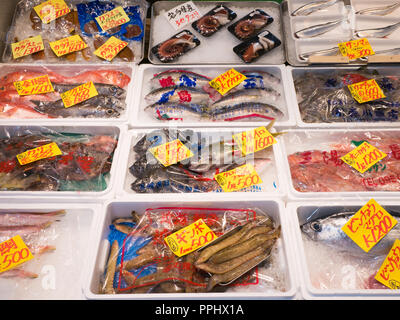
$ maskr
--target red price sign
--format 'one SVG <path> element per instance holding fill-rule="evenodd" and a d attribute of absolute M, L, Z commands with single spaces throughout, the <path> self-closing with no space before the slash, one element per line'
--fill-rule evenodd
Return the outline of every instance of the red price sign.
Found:
<path fill-rule="evenodd" d="M 221 187 L 225 192 L 231 192 L 236 191 L 262 183 L 261 179 L 251 164 L 247 164 L 229 171 L 223 172 L 218 174 L 214 176 L 215 179 Z"/>
<path fill-rule="evenodd" d="M 43 50 L 44 50 L 44 44 L 41 36 L 39 35 L 34 37 L 28 38 L 16 43 L 12 43 L 11 46 L 14 60 Z"/>
<path fill-rule="evenodd" d="M 34 257 L 19 235 L 18 235 L 8 240 L 0 243 L 0 273 L 6 271 L 15 267 L 33 258 Z"/>
<path fill-rule="evenodd" d="M 373 146 L 366 142 L 363 142 L 362 144 L 341 158 L 344 162 L 351 166 L 361 173 L 363 173 L 378 162 L 387 156 L 386 154 Z"/>
<path fill-rule="evenodd" d="M 226 72 L 220 75 L 208 83 L 214 88 L 221 94 L 223 95 L 225 94 L 233 88 L 238 85 L 246 79 L 247 79 L 247 77 L 232 68 Z"/>
<path fill-rule="evenodd" d="M 183 160 L 191 157 L 194 155 L 191 150 L 186 147 L 179 139 L 175 140 L 167 143 L 150 149 L 150 151 L 158 161 L 166 167 L 179 162 Z"/>
<path fill-rule="evenodd" d="M 93 82 L 91 81 L 92 82 L 85 83 L 61 94 L 61 97 L 63 101 L 65 108 L 68 108 L 91 98 L 98 95 L 97 89 L 95 87 Z"/>
<path fill-rule="evenodd" d="M 44 75 L 46 76 L 42 76 L 31 79 L 20 81 L 18 81 L 14 82 L 14 86 L 16 89 L 19 95 L 33 95 L 46 93 L 55 91 L 48 75 Z"/>
<path fill-rule="evenodd" d="M 108 30 L 126 23 L 130 21 L 130 20 L 126 13 L 122 7 L 118 7 L 100 16 L 96 17 L 96 20 L 100 26 L 103 31 L 107 31 Z"/>
<path fill-rule="evenodd" d="M 338 44 L 340 50 L 343 56 L 347 57 L 351 60 L 354 60 L 363 57 L 373 55 L 375 54 L 367 38 L 361 38 L 363 39 L 359 39 L 341 43 Z"/>
<path fill-rule="evenodd" d="M 82 50 L 88 47 L 87 46 L 87 45 L 82 39 L 79 35 L 76 35 L 65 38 L 52 42 L 50 42 L 50 46 L 55 54 L 59 57 L 73 52 Z"/>
<path fill-rule="evenodd" d="M 62 153 L 55 142 L 54 142 L 47 144 L 24 152 L 24 153 L 19 154 L 16 156 L 18 161 L 19 161 L 20 165 L 24 165 L 43 159 L 59 155 L 63 154 Z"/>
<path fill-rule="evenodd" d="M 381 89 L 374 79 L 364 81 L 349 85 L 348 86 L 349 90 L 352 95 L 357 101 L 357 102 L 362 103 L 374 100 L 381 99 L 386 97 Z"/>
<path fill-rule="evenodd" d="M 264 149 L 276 143 L 277 143 L 276 139 L 271 135 L 265 127 L 259 127 L 259 128 L 233 135 L 233 140 L 241 146 L 243 156 L 244 155 L 250 154 Z"/>
<path fill-rule="evenodd" d="M 43 23 L 48 23 L 62 16 L 67 14 L 71 11 L 66 4 L 64 0 L 51 0 L 44 2 L 39 5 L 34 7 L 34 9 L 38 15 L 41 19 Z"/>
<path fill-rule="evenodd" d="M 388 287 L 392 289 L 400 289 L 400 240 L 396 239 L 390 251 L 375 277 L 375 279 Z"/>
<path fill-rule="evenodd" d="M 113 36 L 112 36 L 101 46 L 94 52 L 94 54 L 108 61 L 110 61 L 114 59 L 116 55 L 128 45 L 128 43 L 117 38 Z"/>

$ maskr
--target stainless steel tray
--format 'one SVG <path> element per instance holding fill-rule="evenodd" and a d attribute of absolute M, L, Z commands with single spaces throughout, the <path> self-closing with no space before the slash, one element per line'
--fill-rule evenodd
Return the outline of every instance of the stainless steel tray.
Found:
<path fill-rule="evenodd" d="M 200 40 L 201 44 L 194 49 L 188 52 L 169 64 L 246 64 L 231 49 L 242 42 L 237 39 L 227 30 L 227 26 L 238 20 L 253 10 L 258 8 L 263 10 L 273 17 L 274 21 L 261 30 L 269 31 L 281 40 L 282 44 L 259 58 L 253 63 L 271 65 L 282 64 L 286 62 L 281 19 L 281 9 L 279 3 L 268 1 L 193 1 L 203 15 L 219 4 L 223 4 L 237 13 L 237 17 L 229 24 L 225 26 L 210 37 L 204 37 L 192 28 L 191 23 L 176 31 L 170 24 L 163 15 L 163 13 L 185 2 L 179 1 L 157 1 L 152 5 L 151 18 L 151 26 L 149 40 L 149 46 L 148 59 L 153 64 L 164 64 L 151 52 L 151 48 L 162 42 L 180 31 L 186 29 L 190 31 Z"/>

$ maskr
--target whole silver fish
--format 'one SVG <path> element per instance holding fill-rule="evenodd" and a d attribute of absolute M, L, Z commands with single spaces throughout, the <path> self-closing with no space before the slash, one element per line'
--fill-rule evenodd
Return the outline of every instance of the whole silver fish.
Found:
<path fill-rule="evenodd" d="M 150 82 L 152 89 L 163 88 L 176 86 L 180 87 L 184 87 L 201 88 L 209 83 L 212 79 L 197 73 L 185 70 L 169 70 L 154 75 Z"/>
<path fill-rule="evenodd" d="M 379 28 L 370 29 L 366 29 L 355 31 L 355 35 L 360 38 L 365 38 L 363 37 L 372 38 L 383 38 L 389 35 L 399 28 L 400 26 L 400 22 L 399 22 L 392 25 L 389 25 L 385 27 Z"/>
<path fill-rule="evenodd" d="M 334 48 L 319 50 L 313 51 L 300 54 L 299 55 L 300 60 L 307 61 L 312 56 L 327 56 L 336 55 L 340 52 L 338 47 L 332 47 Z"/>
<path fill-rule="evenodd" d="M 318 219 L 304 224 L 301 227 L 302 232 L 312 240 L 336 249 L 356 256 L 365 255 L 387 255 L 395 240 L 395 239 L 400 237 L 400 223 L 393 227 L 385 237 L 383 238 L 367 253 L 362 249 L 340 229 L 346 224 L 355 213 L 356 212 L 344 212 L 340 213 L 334 214 L 325 218 Z M 392 215 L 395 219 L 400 222 L 400 217 Z"/>
<path fill-rule="evenodd" d="M 357 11 L 356 14 L 363 15 L 375 15 L 384 16 L 391 13 L 400 7 L 400 2 L 398 2 L 391 5 L 384 6 L 380 7 L 377 7 L 369 8 Z"/>
<path fill-rule="evenodd" d="M 224 109 L 223 111 L 216 110 L 212 115 L 212 121 L 251 121 L 255 118 L 266 119 L 270 120 L 275 119 L 279 119 L 284 116 L 283 112 L 276 107 L 272 105 L 260 103 L 240 103 L 232 106 L 228 109 Z"/>
<path fill-rule="evenodd" d="M 203 105 L 196 104 L 168 102 L 164 104 L 158 104 L 156 103 L 145 107 L 145 111 L 150 112 L 156 118 L 160 120 L 172 120 L 175 118 L 182 118 L 182 120 L 190 118 L 200 119 L 200 118 L 208 116 L 208 109 L 207 105 L 201 104 Z"/>
<path fill-rule="evenodd" d="M 218 113 L 223 111 L 230 110 L 233 106 L 237 106 L 243 103 L 253 103 L 273 105 L 277 102 L 280 97 L 280 93 L 273 89 L 269 88 L 258 88 L 254 89 L 245 89 L 241 90 L 231 93 L 214 103 L 210 105 L 210 113 Z"/>
<path fill-rule="evenodd" d="M 293 11 L 291 15 L 294 16 L 305 16 L 313 13 L 320 10 L 331 6 L 338 2 L 338 0 L 321 0 L 317 1 L 313 1 L 302 6 Z"/>
<path fill-rule="evenodd" d="M 307 27 L 296 32 L 294 33 L 295 37 L 300 38 L 310 38 L 319 36 L 332 30 L 337 27 L 347 19 L 340 19 L 333 21 L 329 22 L 308 27 Z"/>
<path fill-rule="evenodd" d="M 210 98 L 209 97 L 208 93 L 197 89 L 185 87 L 179 87 L 175 86 L 175 87 L 160 88 L 152 91 L 145 96 L 145 100 L 150 104 L 164 104 L 168 102 L 181 102 L 199 104 L 208 104 Z"/>
<path fill-rule="evenodd" d="M 113 96 L 116 97 L 120 98 L 126 96 L 126 90 L 118 86 L 114 85 L 98 83 L 94 83 L 94 85 L 99 95 Z M 61 84 L 55 83 L 54 82 L 53 87 L 56 92 L 62 93 L 70 90 L 82 84 Z"/>

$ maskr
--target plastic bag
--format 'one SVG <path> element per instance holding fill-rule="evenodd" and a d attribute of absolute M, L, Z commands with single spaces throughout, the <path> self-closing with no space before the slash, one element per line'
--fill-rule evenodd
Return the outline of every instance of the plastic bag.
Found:
<path fill-rule="evenodd" d="M 131 79 L 127 69 L 119 68 L 110 69 L 105 67 L 95 69 L 88 67 L 79 69 L 72 67 L 57 68 L 33 66 L 33 67 L 15 68 L 4 67 L 1 72 L 0 81 L 1 88 L 0 93 L 0 119 L 4 119 L 63 118 L 120 118 L 126 111 L 127 107 L 126 103 L 127 89 Z M 64 106 L 61 94 L 89 81 L 93 82 L 98 95 L 68 108 Z M 40 90 L 50 86 L 49 81 L 30 81 L 41 76 L 48 76 L 54 91 L 41 94 L 30 94 L 33 87 Z M 25 86 L 27 95 L 23 92 L 18 92 L 14 82 L 22 80 L 22 86 Z"/>
<path fill-rule="evenodd" d="M 71 12 L 56 19 L 47 24 L 43 23 L 33 8 L 44 1 L 38 0 L 25 0 L 18 3 L 12 24 L 7 35 L 6 46 L 3 56 L 3 61 L 10 63 L 18 62 L 31 63 L 35 62 L 42 63 L 69 63 L 73 62 L 82 63 L 110 63 L 94 54 L 94 51 L 107 41 L 111 36 L 115 36 L 129 43 L 111 62 L 139 62 L 143 57 L 144 21 L 146 17 L 148 5 L 146 1 L 138 0 L 118 0 L 100 1 L 70 0 L 66 2 Z M 11 44 L 37 35 L 41 35 L 44 43 L 45 50 L 16 59 L 12 57 Z M 102 30 L 94 18 L 119 6 L 123 8 L 130 21 L 107 31 Z M 58 57 L 54 53 L 49 44 L 50 43 L 73 35 L 79 35 L 86 44 L 87 48 Z"/>
<path fill-rule="evenodd" d="M 11 128 L 5 127 L 1 129 L 0 151 L 0 172 L 1 176 L 0 185 L 0 190 L 5 191 L 102 191 L 106 189 L 108 183 L 113 154 L 118 142 L 116 136 L 108 135 L 85 134 L 64 132 L 58 132 L 44 127 L 30 128 L 19 127 Z M 40 148 L 35 151 L 31 151 L 33 162 L 21 164 L 16 156 L 35 148 Z M 39 147 L 55 143 L 61 152 L 61 155 L 46 154 L 47 150 Z M 48 156 L 44 158 L 40 158 L 44 155 Z"/>
<path fill-rule="evenodd" d="M 268 275 L 276 263 L 274 254 L 270 254 L 280 237 L 280 227 L 269 216 L 258 209 L 191 208 L 163 208 L 147 209 L 141 217 L 136 212 L 132 212 L 132 217 L 116 218 L 110 226 L 110 233 L 108 237 L 111 247 L 106 271 L 103 277 L 101 292 L 108 294 L 120 293 L 185 292 L 223 291 L 230 287 L 252 287 L 263 284 L 264 274 L 260 274 L 261 267 L 266 267 L 265 271 Z M 176 256 L 166 244 L 165 237 L 195 222 L 199 228 L 192 232 L 187 231 L 175 234 L 179 242 L 193 242 L 198 230 L 204 227 L 200 220 L 218 237 L 226 235 L 207 247 L 194 251 L 180 257 Z M 268 280 L 273 290 L 281 290 L 282 272 L 276 276 L 272 271 Z M 209 240 L 214 239 L 209 232 L 204 236 Z"/>

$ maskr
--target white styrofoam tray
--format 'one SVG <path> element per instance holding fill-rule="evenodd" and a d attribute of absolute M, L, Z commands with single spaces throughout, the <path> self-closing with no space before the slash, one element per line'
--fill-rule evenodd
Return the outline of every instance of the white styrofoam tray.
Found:
<path fill-rule="evenodd" d="M 294 188 L 291 176 L 291 172 L 288 160 L 288 155 L 309 150 L 319 150 L 324 151 L 328 142 L 339 141 L 338 137 L 351 136 L 353 134 L 370 132 L 379 134 L 381 132 L 389 133 L 392 132 L 400 133 L 399 129 L 382 128 L 369 130 L 355 129 L 339 129 L 288 129 L 286 134 L 282 136 L 282 141 L 276 164 L 279 174 L 285 176 L 289 200 L 312 199 L 310 198 L 327 199 L 355 198 L 372 197 L 398 197 L 400 192 L 390 191 L 356 191 L 352 192 L 348 191 L 338 192 L 302 192 L 298 191 Z"/>
<path fill-rule="evenodd" d="M 56 250 L 38 255 L 33 259 L 27 262 L 26 266 L 22 265 L 26 270 L 37 272 L 40 276 L 35 279 L 9 278 L 0 278 L 0 300 L 51 300 L 55 299 L 62 300 L 76 300 L 85 299 L 82 290 L 82 284 L 85 280 L 83 271 L 87 266 L 91 253 L 88 247 L 96 233 L 95 225 L 103 207 L 99 204 L 67 203 L 60 201 L 56 204 L 47 202 L 33 203 L 36 199 L 26 198 L 17 200 L 13 199 L 0 199 L 0 214 L 4 212 L 48 212 L 62 209 L 66 209 L 66 214 L 60 217 L 59 221 L 54 222 L 45 232 L 49 232 L 51 237 L 49 244 L 55 245 Z"/>
<path fill-rule="evenodd" d="M 88 123 L 83 126 L 76 126 L 76 124 L 69 122 L 64 122 L 56 126 L 42 125 L 44 126 L 36 125 L 31 126 L 27 125 L 21 125 L 17 122 L 12 122 L 8 125 L 0 125 L 0 128 L 9 130 L 10 134 L 21 129 L 39 129 L 41 128 L 53 130 L 57 132 L 63 132 L 89 134 L 114 134 L 118 139 L 118 144 L 114 151 L 112 164 L 110 170 L 109 181 L 107 181 L 107 188 L 104 190 L 99 192 L 93 191 L 0 191 L 0 199 L 12 198 L 19 199 L 25 197 L 34 197 L 35 201 L 45 201 L 47 198 L 51 201 L 63 201 L 60 199 L 73 199 L 78 202 L 86 201 L 87 202 L 93 202 L 114 197 L 115 191 L 115 186 L 117 178 L 118 164 L 121 150 L 127 129 L 125 125 L 119 124 L 121 125 L 100 124 Z"/>
<path fill-rule="evenodd" d="M 97 123 L 102 122 L 107 123 L 126 124 L 132 116 L 132 102 L 134 98 L 133 92 L 135 91 L 135 87 L 141 84 L 137 82 L 138 70 L 138 66 L 134 64 L 129 65 L 123 64 L 104 65 L 84 64 L 55 65 L 49 64 L 43 64 L 39 65 L 31 64 L 2 64 L 0 68 L 0 77 L 7 75 L 9 73 L 21 71 L 40 72 L 44 74 L 48 71 L 58 72 L 59 73 L 66 76 L 70 76 L 76 72 L 80 73 L 86 71 L 109 70 L 115 70 L 123 72 L 132 79 L 126 88 L 125 110 L 120 112 L 122 114 L 117 118 L 76 118 L 72 117 L 66 118 L 52 118 L 54 119 L 38 118 L 27 119 L 21 118 L 0 118 L 0 124 L 7 124 L 11 121 L 18 121 L 18 123 L 41 124 L 57 124 L 66 121 L 72 121 L 79 124 L 85 124 L 91 122 Z"/>
<path fill-rule="evenodd" d="M 286 69 L 288 82 L 287 86 L 289 91 L 292 95 L 290 104 L 291 110 L 294 114 L 297 126 L 301 128 L 358 128 L 362 129 L 382 127 L 400 127 L 400 120 L 395 122 L 384 121 L 378 122 L 353 122 L 309 123 L 303 121 L 300 111 L 296 90 L 294 83 L 294 74 L 300 74 L 307 72 L 328 72 L 338 70 L 338 69 L 343 70 L 355 71 L 359 68 L 349 67 L 297 67 L 287 66 Z M 394 66 L 377 66 L 371 67 L 371 66 L 367 69 L 374 70 L 378 70 L 381 75 L 391 75 L 399 73 L 400 75 L 400 69 Z"/>
<path fill-rule="evenodd" d="M 277 156 L 281 141 L 281 136 L 276 138 L 278 142 L 272 146 L 273 150 L 271 157 L 272 162 L 266 165 L 264 169 L 258 173 L 263 182 L 262 184 L 256 186 L 248 192 L 241 191 L 233 192 L 211 192 L 206 194 L 198 192 L 188 193 L 136 193 L 129 186 L 137 179 L 129 172 L 129 168 L 135 161 L 136 154 L 133 150 L 136 140 L 144 134 L 150 133 L 157 129 L 132 129 L 127 132 L 118 166 L 119 170 L 118 176 L 123 178 L 118 185 L 116 192 L 116 198 L 122 197 L 140 199 L 153 200 L 156 195 L 158 198 L 179 200 L 184 199 L 191 199 L 196 200 L 204 197 L 216 199 L 234 199 L 238 197 L 253 197 L 259 195 L 263 196 L 282 197 L 287 194 L 285 182 L 282 172 L 277 171 Z M 229 139 L 233 134 L 249 130 L 252 128 L 237 129 L 233 128 L 219 128 L 218 130 L 211 128 L 200 128 L 192 130 L 195 132 L 200 132 L 207 137 L 211 137 L 209 141 L 214 143 L 223 139 Z M 189 128 L 180 128 L 177 130 L 184 130 Z M 272 128 L 270 132 L 275 132 Z M 259 186 L 263 190 L 258 190 Z"/>
<path fill-rule="evenodd" d="M 193 120 L 173 121 L 161 121 L 156 119 L 144 110 L 147 104 L 144 98 L 151 90 L 150 80 L 155 74 L 169 70 L 187 70 L 207 76 L 212 79 L 232 68 L 238 71 L 245 70 L 255 71 L 258 70 L 268 72 L 281 79 L 281 83 L 279 87 L 275 88 L 281 95 L 277 105 L 285 114 L 284 118 L 276 121 L 275 126 L 295 126 L 295 120 L 294 115 L 290 110 L 291 95 L 288 91 L 293 89 L 289 86 L 290 82 L 284 65 L 276 65 L 272 66 L 260 65 L 250 65 L 246 66 L 240 65 L 231 65 L 227 66 L 217 65 L 200 65 L 168 66 L 153 65 L 147 64 L 141 64 L 139 70 L 137 80 L 138 85 L 135 86 L 134 103 L 132 110 L 132 116 L 130 117 L 129 126 L 133 128 L 140 127 L 156 127 L 172 125 L 175 126 L 200 127 L 222 127 L 238 127 L 253 126 L 259 124 L 261 125 L 264 121 L 241 121 L 237 122 L 227 121 L 221 121 L 215 122 L 210 120 L 200 121 Z"/>
<path fill-rule="evenodd" d="M 264 198 L 256 200 L 239 200 L 221 201 L 209 200 L 203 201 L 177 200 L 155 200 L 150 203 L 146 201 L 134 201 L 125 199 L 113 200 L 107 201 L 104 205 L 104 209 L 101 222 L 97 225 L 97 233 L 92 242 L 91 250 L 95 255 L 89 264 L 85 278 L 84 293 L 88 299 L 108 299 L 112 300 L 131 299 L 175 299 L 179 300 L 186 299 L 259 299 L 294 299 L 298 298 L 297 272 L 294 268 L 293 253 L 294 246 L 291 242 L 290 233 L 286 214 L 283 202 L 272 198 Z M 109 226 L 114 219 L 118 217 L 130 217 L 132 210 L 136 211 L 139 215 L 143 214 L 145 210 L 149 208 L 168 207 L 178 207 L 202 208 L 258 208 L 269 215 L 275 222 L 281 225 L 282 254 L 279 258 L 280 262 L 285 266 L 286 291 L 282 292 L 264 292 L 256 289 L 243 292 L 205 293 L 173 293 L 167 294 L 163 293 L 141 294 L 104 294 L 100 293 L 100 278 L 105 270 L 109 253 L 110 245 L 107 239 L 109 231 Z"/>
<path fill-rule="evenodd" d="M 375 300 L 380 299 L 387 300 L 396 299 L 400 299 L 399 290 L 383 289 L 355 289 L 355 275 L 356 271 L 355 266 L 343 264 L 342 268 L 339 271 L 343 277 L 342 284 L 343 289 L 333 289 L 331 288 L 319 289 L 314 286 L 311 279 L 317 275 L 310 275 L 310 269 L 311 257 L 308 259 L 305 252 L 306 247 L 302 237 L 300 226 L 313 215 L 313 218 L 318 218 L 339 212 L 345 208 L 357 211 L 368 202 L 369 198 L 362 200 L 354 200 L 322 201 L 318 199 L 311 201 L 304 202 L 298 201 L 287 203 L 287 213 L 292 233 L 293 241 L 295 245 L 296 260 L 297 268 L 300 272 L 299 278 L 301 294 L 304 299 L 309 300 L 320 300 L 324 299 L 333 300 L 340 300 L 347 299 L 352 300 L 371 299 Z M 376 201 L 386 209 L 391 208 L 400 209 L 400 203 L 397 198 L 390 199 L 380 199 Z M 325 266 L 321 266 L 321 268 L 329 266 L 328 270 L 338 267 L 331 262 L 327 261 Z M 329 248 L 326 254 L 329 255 Z M 318 209 L 317 213 L 314 211 Z"/>

